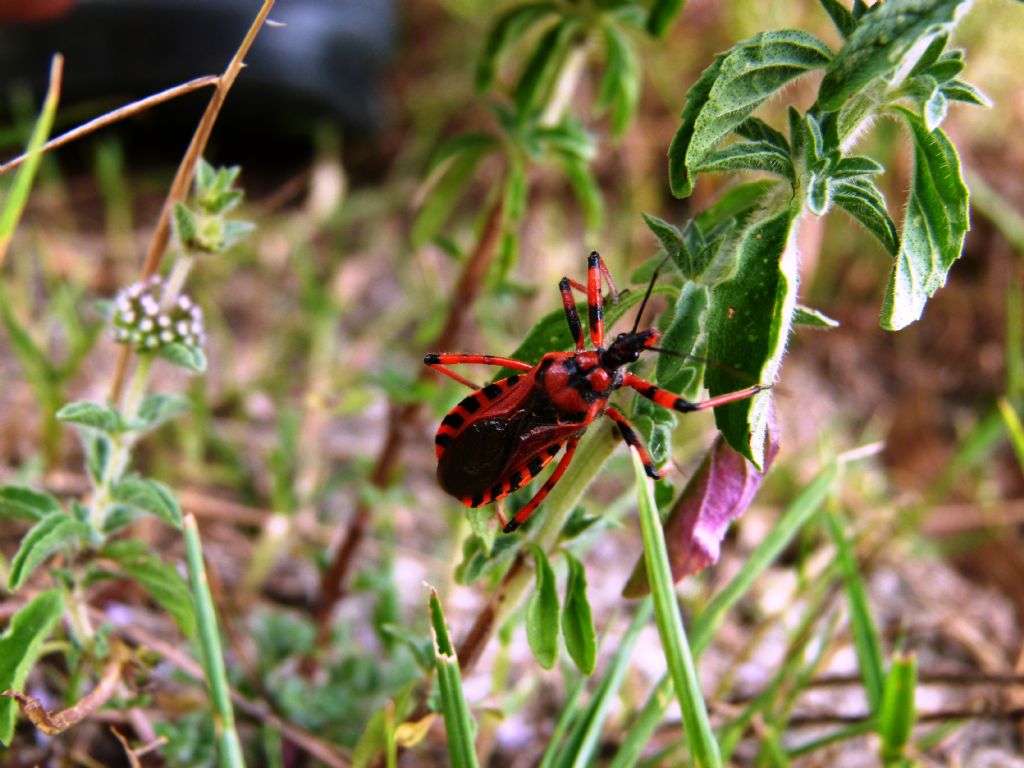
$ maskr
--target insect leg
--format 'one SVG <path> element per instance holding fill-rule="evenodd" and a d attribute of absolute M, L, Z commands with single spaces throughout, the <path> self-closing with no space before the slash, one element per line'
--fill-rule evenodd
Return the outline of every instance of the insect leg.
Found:
<path fill-rule="evenodd" d="M 601 281 L 603 262 L 597 251 L 593 251 L 588 258 L 588 272 L 587 293 L 589 326 L 591 339 L 594 346 L 600 348 L 604 347 L 604 335 L 603 302 L 601 292 Z M 608 272 L 605 267 L 603 272 Z"/>
<path fill-rule="evenodd" d="M 685 413 L 690 412 L 704 410 L 748 398 L 770 387 L 756 385 L 745 389 L 695 402 L 688 401 L 639 377 L 627 372 L 623 379 L 623 385 L 633 389 L 643 396 L 663 407 Z"/>
<path fill-rule="evenodd" d="M 578 436 L 570 439 L 566 442 L 566 451 L 549 478 L 527 505 L 518 511 L 514 518 L 505 525 L 503 532 L 510 533 L 514 531 L 527 520 L 561 478 L 571 461 L 579 441 Z"/>
<path fill-rule="evenodd" d="M 448 368 L 447 365 L 462 364 L 476 364 L 506 367 L 522 371 L 529 371 L 533 368 L 530 364 L 508 358 L 489 355 L 461 354 L 443 354 L 429 353 L 424 356 L 424 363 L 428 366 L 473 389 L 479 389 L 477 385 Z"/>
<path fill-rule="evenodd" d="M 576 350 L 582 352 L 585 348 L 584 339 L 582 327 L 572 292 L 572 283 L 567 277 L 563 277 L 559 285 L 565 312 L 569 328 L 575 342 Z"/>
<path fill-rule="evenodd" d="M 667 466 L 662 470 L 657 469 L 654 464 L 645 444 L 628 420 L 616 407 L 610 406 L 604 413 L 614 421 L 627 445 L 634 447 L 639 454 L 644 466 L 646 474 L 654 479 L 659 479 L 665 476 L 669 470 Z"/>

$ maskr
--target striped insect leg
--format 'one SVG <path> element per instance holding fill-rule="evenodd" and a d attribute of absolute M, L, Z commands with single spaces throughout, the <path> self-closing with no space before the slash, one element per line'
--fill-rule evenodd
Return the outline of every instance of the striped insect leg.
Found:
<path fill-rule="evenodd" d="M 588 269 L 587 294 L 589 329 L 592 343 L 596 347 L 600 348 L 604 346 L 604 331 L 602 285 L 601 279 L 602 271 L 607 275 L 607 269 L 598 253 L 594 250 L 588 258 Z"/>
<path fill-rule="evenodd" d="M 646 446 L 635 429 L 624 415 L 615 406 L 610 406 L 604 413 L 615 422 L 625 442 L 636 449 L 643 463 L 646 474 L 653 479 L 662 479 L 669 471 L 667 466 L 661 470 L 656 468 Z"/>
<path fill-rule="evenodd" d="M 581 351 L 585 349 L 583 330 L 572 292 L 573 283 L 567 277 L 563 277 L 559 284 L 559 288 L 567 321 L 570 331 L 575 343 L 575 347 L 577 351 Z"/>
<path fill-rule="evenodd" d="M 445 375 L 473 389 L 480 389 L 477 385 L 448 368 L 447 365 L 464 364 L 470 364 L 489 365 L 509 368 L 522 371 L 530 371 L 534 367 L 529 364 L 509 358 L 497 356 L 473 354 L 445 354 L 429 353 L 424 356 L 424 364 Z"/>
<path fill-rule="evenodd" d="M 521 526 L 533 513 L 559 481 L 571 462 L 579 441 L 579 437 L 572 437 L 566 443 L 566 451 L 551 475 L 534 497 L 515 516 L 503 529 L 504 533 L 511 533 Z"/>
<path fill-rule="evenodd" d="M 709 409 L 751 397 L 770 387 L 758 385 L 734 392 L 712 397 L 702 401 L 693 402 L 686 400 L 643 379 L 630 373 L 625 373 L 622 384 L 633 389 L 643 396 L 663 407 L 685 413 Z"/>

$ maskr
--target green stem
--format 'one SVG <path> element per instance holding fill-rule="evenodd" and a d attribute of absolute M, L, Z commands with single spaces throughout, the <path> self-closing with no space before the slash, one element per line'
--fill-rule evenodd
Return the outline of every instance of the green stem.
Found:
<path fill-rule="evenodd" d="M 225 768 L 244 768 L 244 761 L 240 741 L 236 730 L 220 637 L 215 605 L 209 589 L 197 524 L 193 515 L 187 514 L 183 519 L 187 560 L 193 597 L 195 603 L 205 671 L 212 698 L 214 722 L 219 744 L 219 765 Z"/>

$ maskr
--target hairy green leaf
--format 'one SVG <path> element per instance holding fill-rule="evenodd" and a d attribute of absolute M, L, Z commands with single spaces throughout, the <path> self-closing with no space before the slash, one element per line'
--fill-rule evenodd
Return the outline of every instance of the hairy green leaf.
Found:
<path fill-rule="evenodd" d="M 746 141 L 735 143 L 709 154 L 700 165 L 693 170 L 699 173 L 709 173 L 739 170 L 754 170 L 776 174 L 792 180 L 794 176 L 791 158 L 788 153 L 781 150 L 775 145 L 766 141 Z"/>
<path fill-rule="evenodd" d="M 688 281 L 682 288 L 676 304 L 673 320 L 661 339 L 660 346 L 685 356 L 692 352 L 703 326 L 708 300 L 708 289 Z M 675 381 L 687 363 L 686 359 L 663 353 L 657 357 L 655 380 L 659 385 L 670 388 L 674 391 L 688 385 L 689 381 Z"/>
<path fill-rule="evenodd" d="M 900 107 L 900 112 L 911 131 L 915 160 L 900 246 L 883 306 L 881 323 L 884 328 L 895 331 L 919 319 L 927 301 L 945 282 L 948 271 L 961 253 L 965 236 L 969 227 L 968 208 L 968 190 L 962 178 L 958 153 L 942 130 L 929 131 L 919 116 Z"/>
<path fill-rule="evenodd" d="M 64 603 L 58 590 L 50 590 L 40 594 L 14 614 L 0 639 L 0 690 L 22 691 L 26 678 L 34 663 L 41 647 L 62 615 Z M 0 745 L 10 746 L 13 735 L 17 707 L 14 698 L 0 696 Z"/>
<path fill-rule="evenodd" d="M 844 39 L 849 39 L 857 27 L 858 22 L 856 17 L 838 0 L 818 0 L 828 14 L 836 27 Z"/>
<path fill-rule="evenodd" d="M 180 507 L 172 491 L 164 485 L 154 480 L 135 476 L 129 476 L 116 483 L 112 490 L 112 496 L 115 501 L 134 509 L 140 513 L 154 515 L 173 527 L 181 530 L 182 520 Z"/>
<path fill-rule="evenodd" d="M 18 590 L 31 575 L 37 567 L 56 551 L 75 541 L 86 539 L 91 531 L 89 525 L 69 515 L 61 514 L 51 514 L 43 518 L 30 529 L 22 539 L 19 548 L 11 562 L 8 585 L 12 591 Z"/>
<path fill-rule="evenodd" d="M 942 91 L 949 100 L 959 101 L 979 106 L 988 107 L 992 106 L 991 100 L 982 92 L 974 86 L 961 80 L 954 80 L 942 87 Z"/>
<path fill-rule="evenodd" d="M 764 32 L 738 44 L 724 54 L 720 54 L 691 89 L 681 116 L 681 124 L 669 149 L 669 172 L 672 191 L 678 197 L 687 197 L 692 190 L 694 175 L 725 137 L 744 121 L 751 113 L 781 87 L 800 75 L 825 65 L 831 60 L 831 53 L 827 46 L 812 35 L 796 30 L 785 30 L 776 32 Z"/>
<path fill-rule="evenodd" d="M 566 587 L 566 595 L 561 619 L 562 631 L 568 653 L 581 673 L 589 675 L 593 672 L 596 664 L 596 634 L 586 593 L 587 582 L 582 564 L 567 552 L 566 557 L 568 568 L 568 581 Z"/>
<path fill-rule="evenodd" d="M 172 364 L 185 369 L 193 373 L 201 374 L 205 372 L 207 363 L 204 353 L 199 348 L 176 342 L 159 347 L 158 355 Z"/>
<path fill-rule="evenodd" d="M 888 0 L 865 15 L 847 43 L 829 64 L 819 89 L 818 104 L 823 110 L 832 111 L 841 107 L 849 97 L 857 93 L 874 80 L 894 74 L 906 55 L 923 41 L 929 41 L 930 36 L 945 34 L 956 21 L 967 0 Z"/>
<path fill-rule="evenodd" d="M 831 167 L 829 174 L 833 179 L 841 179 L 882 173 L 885 169 L 882 165 L 870 157 L 862 156 L 849 156 L 840 158 L 838 162 Z"/>
<path fill-rule="evenodd" d="M 475 85 L 478 94 L 486 91 L 493 83 L 499 59 L 509 46 L 524 35 L 535 25 L 548 16 L 557 14 L 560 8 L 553 2 L 534 2 L 515 6 L 499 17 L 488 33 L 476 70 Z"/>
<path fill-rule="evenodd" d="M 882 193 L 871 180 L 864 178 L 851 178 L 835 181 L 832 185 L 832 201 L 863 224 L 881 243 L 889 253 L 895 256 L 899 250 L 898 235 L 895 225 L 889 216 Z"/>
<path fill-rule="evenodd" d="M 157 393 L 146 396 L 139 408 L 137 419 L 132 423 L 131 428 L 138 431 L 143 432 L 154 429 L 171 419 L 191 409 L 191 402 L 186 398 L 179 395 Z"/>
<path fill-rule="evenodd" d="M 62 509 L 59 501 L 52 495 L 21 486 L 9 485 L 0 487 L 0 518 L 38 521 L 51 515 L 61 513 Z"/>
<path fill-rule="evenodd" d="M 94 430 L 107 435 L 115 435 L 123 431 L 125 426 L 119 413 L 112 408 L 88 401 L 80 401 L 64 405 L 56 414 L 56 418 L 61 421 Z"/>
<path fill-rule="evenodd" d="M 793 320 L 794 326 L 802 326 L 811 328 L 828 329 L 834 328 L 840 326 L 839 322 L 827 316 L 818 310 L 800 305 L 798 305 L 795 310 Z"/>
<path fill-rule="evenodd" d="M 748 387 L 755 383 L 772 384 L 781 362 L 795 306 L 797 274 L 795 246 L 790 242 L 795 210 L 788 205 L 782 210 L 770 215 L 766 213 L 746 230 L 738 250 L 738 261 L 735 276 L 712 289 L 706 325 L 709 358 L 721 365 L 707 368 L 705 382 L 711 394 L 716 396 Z M 765 438 L 770 407 L 770 392 L 715 408 L 716 423 L 730 445 L 753 462 L 759 469 L 763 467 Z"/>
<path fill-rule="evenodd" d="M 526 629 L 528 642 L 535 659 L 544 669 L 551 669 L 557 660 L 558 648 L 559 606 L 554 572 L 544 552 L 540 547 L 532 545 L 535 565 L 536 587 L 527 604 Z"/>
<path fill-rule="evenodd" d="M 191 638 L 195 636 L 196 620 L 191 591 L 187 583 L 174 567 L 164 562 L 159 556 L 148 549 L 144 542 L 133 540 L 119 540 L 107 544 L 100 554 L 116 563 L 121 572 L 142 587 L 172 618 L 186 637 Z"/>
<path fill-rule="evenodd" d="M 753 141 L 761 141 L 770 143 L 783 152 L 788 157 L 790 153 L 790 145 L 784 135 L 757 117 L 749 117 L 736 127 L 735 132 L 740 137 Z"/>

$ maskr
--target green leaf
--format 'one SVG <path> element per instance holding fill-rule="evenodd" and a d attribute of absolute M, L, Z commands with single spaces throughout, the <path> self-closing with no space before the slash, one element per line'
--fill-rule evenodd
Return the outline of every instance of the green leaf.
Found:
<path fill-rule="evenodd" d="M 762 218 L 747 229 L 740 244 L 735 277 L 712 288 L 706 327 L 708 338 L 708 357 L 720 365 L 707 368 L 704 382 L 714 397 L 759 383 L 773 383 L 784 352 L 795 305 L 797 274 L 796 255 L 789 243 L 795 212 L 791 206 L 781 211 L 773 214 L 765 212 Z M 715 408 L 716 423 L 730 445 L 761 469 L 763 465 L 765 437 L 770 406 L 770 392 Z"/>
<path fill-rule="evenodd" d="M 87 471 L 94 485 L 102 483 L 109 460 L 112 448 L 110 439 L 105 435 L 99 433 L 89 432 L 82 435 L 82 441 L 85 454 Z"/>
<path fill-rule="evenodd" d="M 525 65 L 518 84 L 513 95 L 518 115 L 522 117 L 540 111 L 547 100 L 547 96 L 556 81 L 559 70 L 579 25 L 579 20 L 574 17 L 564 17 L 540 37 Z"/>
<path fill-rule="evenodd" d="M 685 356 L 691 353 L 702 329 L 708 302 L 708 289 L 688 281 L 682 288 L 676 304 L 674 318 L 660 341 L 660 346 Z M 687 359 L 666 354 L 658 355 L 655 378 L 657 383 L 664 387 L 681 373 L 687 363 Z M 680 382 L 684 387 L 687 382 Z"/>
<path fill-rule="evenodd" d="M 475 86 L 478 93 L 484 92 L 493 84 L 499 59 L 509 46 L 524 35 L 535 25 L 548 16 L 559 13 L 559 7 L 554 3 L 546 2 L 517 5 L 499 17 L 488 33 L 476 70 Z"/>
<path fill-rule="evenodd" d="M 196 620 L 192 596 L 188 585 L 176 568 L 166 563 L 156 554 L 150 551 L 144 542 L 133 540 L 119 540 L 107 544 L 99 554 L 115 563 L 123 574 L 141 586 L 172 618 L 186 637 L 191 639 L 195 636 Z"/>
<path fill-rule="evenodd" d="M 925 103 L 923 109 L 923 117 L 927 131 L 934 131 L 944 120 L 948 112 L 948 101 L 941 88 L 936 87 Z"/>
<path fill-rule="evenodd" d="M 924 72 L 934 64 L 938 62 L 949 41 L 949 34 L 941 34 L 933 37 L 920 57 L 915 63 L 910 72 L 911 77 Z"/>
<path fill-rule="evenodd" d="M 948 100 L 959 101 L 979 106 L 988 107 L 992 107 L 992 101 L 982 92 L 974 86 L 961 80 L 955 80 L 942 87 L 942 91 Z"/>
<path fill-rule="evenodd" d="M 160 357 L 175 365 L 194 373 L 201 374 L 205 372 L 207 363 L 204 353 L 199 348 L 176 342 L 160 347 L 157 353 Z"/>
<path fill-rule="evenodd" d="M 857 18 L 838 0 L 818 0 L 828 14 L 836 27 L 844 39 L 849 39 L 855 30 L 858 24 Z"/>
<path fill-rule="evenodd" d="M 900 765 L 899 761 L 904 758 L 906 748 L 909 743 L 916 716 L 915 698 L 917 683 L 917 669 L 916 656 L 912 654 L 906 656 L 899 654 L 892 659 L 890 668 L 885 680 L 884 694 L 879 715 L 878 731 L 882 741 L 882 750 L 881 755 L 885 765 Z"/>
<path fill-rule="evenodd" d="M 539 126 L 532 132 L 539 145 L 556 158 L 561 158 L 571 161 L 591 161 L 596 157 L 597 148 L 594 136 L 579 122 L 571 118 L 566 118 L 557 124 L 549 126 Z"/>
<path fill-rule="evenodd" d="M 74 541 L 87 539 L 90 533 L 90 528 L 88 524 L 65 514 L 51 514 L 43 518 L 30 529 L 22 539 L 18 550 L 11 562 L 8 583 L 9 589 L 15 591 L 19 589 L 39 565 L 55 552 Z"/>
<path fill-rule="evenodd" d="M 654 215 L 642 213 L 642 218 L 647 227 L 655 236 L 668 254 L 676 261 L 677 255 L 686 248 L 682 232 L 672 224 Z"/>
<path fill-rule="evenodd" d="M 940 84 L 944 84 L 952 80 L 964 70 L 965 66 L 965 62 L 959 58 L 944 58 L 923 71 L 924 74 L 930 77 Z"/>
<path fill-rule="evenodd" d="M 840 159 L 829 171 L 829 176 L 834 179 L 854 178 L 859 176 L 879 174 L 885 171 L 883 166 L 872 158 L 864 156 L 847 156 Z"/>
<path fill-rule="evenodd" d="M 172 491 L 157 481 L 136 476 L 129 476 L 116 483 L 112 489 L 112 499 L 131 508 L 142 514 L 154 515 L 173 527 L 180 530 L 182 525 L 181 510 Z"/>
<path fill-rule="evenodd" d="M 526 629 L 528 643 L 537 662 L 545 669 L 552 669 L 557 659 L 558 649 L 559 607 L 554 572 L 543 550 L 536 545 L 532 545 L 535 565 L 536 587 L 527 604 Z"/>
<path fill-rule="evenodd" d="M 191 402 L 183 396 L 167 394 L 152 394 L 145 397 L 139 408 L 138 416 L 130 425 L 132 429 L 141 432 L 152 430 L 166 422 L 187 411 L 191 408 Z"/>
<path fill-rule="evenodd" d="M 566 553 L 568 568 L 568 577 L 565 600 L 561 618 L 562 631 L 568 653 L 581 673 L 588 675 L 593 673 L 596 663 L 596 635 L 586 591 L 587 582 L 582 564 L 570 554 Z"/>
<path fill-rule="evenodd" d="M 955 149 L 942 130 L 929 131 L 921 119 L 910 111 L 898 108 L 912 133 L 915 160 L 900 246 L 883 306 L 881 323 L 884 328 L 891 330 L 901 329 L 919 318 L 927 301 L 945 282 L 948 271 L 961 253 L 965 236 L 969 227 L 968 208 L 968 190 L 962 178 L 959 158 Z"/>
<path fill-rule="evenodd" d="M 199 236 L 199 224 L 196 215 L 183 203 L 178 202 L 174 204 L 173 215 L 174 230 L 179 240 L 184 247 L 191 248 L 196 242 Z"/>
<path fill-rule="evenodd" d="M 744 121 L 755 109 L 786 83 L 811 70 L 825 66 L 831 58 L 831 52 L 826 45 L 811 35 L 795 29 L 775 32 L 764 32 L 738 44 L 724 54 L 720 54 L 691 89 L 681 116 L 682 121 L 669 150 L 669 172 L 672 191 L 678 197 L 686 197 L 692 192 L 694 175 L 725 137 Z"/>
<path fill-rule="evenodd" d="M 838 327 L 840 323 L 824 314 L 818 310 L 800 305 L 798 305 L 795 310 L 793 321 L 794 326 L 799 326 L 822 329 L 829 329 Z"/>
<path fill-rule="evenodd" d="M 466 703 L 458 661 L 449 634 L 442 608 L 435 590 L 431 589 L 430 606 L 431 627 L 434 639 L 434 651 L 442 713 L 445 721 L 449 757 L 451 768 L 476 768 L 478 764 L 474 743 L 475 725 Z"/>
<path fill-rule="evenodd" d="M 888 214 L 882 193 L 873 182 L 865 178 L 856 178 L 837 181 L 832 184 L 832 201 L 863 224 L 881 243 L 889 253 L 895 256 L 899 252 L 898 234 L 895 226 Z"/>
<path fill-rule="evenodd" d="M 80 401 L 64 405 L 56 414 L 56 419 L 93 430 L 108 435 L 116 435 L 124 431 L 124 423 L 119 413 L 112 408 L 88 401 Z"/>
<path fill-rule="evenodd" d="M 818 104 L 824 111 L 833 111 L 839 108 L 853 95 L 859 92 L 875 79 L 892 75 L 906 56 L 914 47 L 933 35 L 946 34 L 956 21 L 967 0 L 890 0 L 875 7 L 863 19 L 844 46 L 828 66 L 819 89 Z"/>
<path fill-rule="evenodd" d="M 790 153 L 790 145 L 784 135 L 757 117 L 749 117 L 736 127 L 735 132 L 740 137 L 753 141 L 768 142 L 783 152 L 788 158 Z"/>
<path fill-rule="evenodd" d="M 655 37 L 662 37 L 672 22 L 681 12 L 685 4 L 685 0 L 654 0 L 646 22 L 646 26 L 648 33 Z"/>
<path fill-rule="evenodd" d="M 828 176 L 820 173 L 812 173 L 807 183 L 806 204 L 809 211 L 817 216 L 823 216 L 827 211 L 831 201 L 831 185 Z"/>
<path fill-rule="evenodd" d="M 0 487 L 0 518 L 37 521 L 54 514 L 62 513 L 62 508 L 59 501 L 52 495 L 21 486 L 9 485 Z"/>
<path fill-rule="evenodd" d="M 449 151 L 443 147 L 441 152 L 454 151 L 454 155 L 442 161 L 427 183 L 428 190 L 423 204 L 417 213 L 413 223 L 410 238 L 414 247 L 419 248 L 434 238 L 449 216 L 459 198 L 466 194 L 470 180 L 481 159 L 494 148 L 493 137 L 481 134 Z"/>
<path fill-rule="evenodd" d="M 50 590 L 40 594 L 14 614 L 0 639 L 0 690 L 22 691 L 26 679 L 44 643 L 62 615 L 64 605 L 60 593 L 56 590 Z M 13 735 L 17 707 L 13 698 L 0 697 L 0 743 L 9 748 Z"/>
<path fill-rule="evenodd" d="M 640 76 L 638 63 L 631 42 L 619 28 L 613 25 L 606 25 L 604 31 L 607 53 L 605 70 L 600 83 L 596 105 L 600 110 L 611 109 L 612 134 L 617 137 L 622 135 L 635 115 L 640 93 Z"/>
<path fill-rule="evenodd" d="M 764 141 L 747 141 L 735 143 L 709 154 L 701 164 L 693 170 L 698 173 L 706 173 L 725 172 L 737 170 L 751 170 L 767 172 L 782 176 L 790 180 L 794 179 L 792 163 L 788 153 L 781 150 L 774 144 Z"/>

